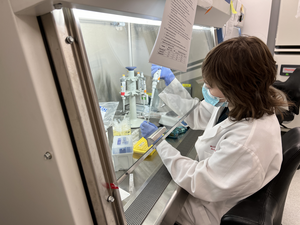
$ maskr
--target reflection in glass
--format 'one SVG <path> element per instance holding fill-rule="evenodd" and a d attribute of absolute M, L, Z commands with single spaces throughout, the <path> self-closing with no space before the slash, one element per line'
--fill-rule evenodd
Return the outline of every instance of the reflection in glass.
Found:
<path fill-rule="evenodd" d="M 166 86 L 163 81 L 159 82 L 155 92 L 151 94 L 152 79 L 149 58 L 159 30 L 160 21 L 108 14 L 75 10 L 75 14 L 79 19 L 83 38 L 96 91 L 109 145 L 111 149 L 114 166 L 117 178 L 122 176 L 149 148 L 141 136 L 139 125 L 132 126 L 132 112 L 133 106 L 137 119 L 145 120 L 150 114 L 150 121 L 159 127 L 162 115 L 168 118 L 171 123 L 162 124 L 170 129 L 180 118 L 162 102 L 158 95 Z M 187 72 L 172 71 L 175 76 L 192 96 L 203 99 L 201 89 L 203 82 L 201 68 L 202 63 L 206 55 L 215 45 L 214 41 L 213 28 L 194 26 L 191 45 Z M 134 170 L 134 191 L 138 190 L 153 173 L 160 167 L 162 163 L 155 150 Z M 171 143 L 175 143 L 184 138 L 186 129 L 176 128 L 167 140 Z M 128 192 L 133 189 L 129 187 L 129 180 L 126 180 L 125 184 L 121 187 Z M 128 76 L 131 69 L 125 67 L 133 67 L 133 77 Z M 152 109 L 149 113 L 149 105 L 152 100 Z M 124 203 L 131 201 L 127 199 Z"/>

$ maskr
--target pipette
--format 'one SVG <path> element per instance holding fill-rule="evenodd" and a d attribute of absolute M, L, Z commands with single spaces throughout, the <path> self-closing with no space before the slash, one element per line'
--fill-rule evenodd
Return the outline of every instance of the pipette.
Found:
<path fill-rule="evenodd" d="M 151 99 L 149 112 L 148 119 L 148 123 L 150 119 L 151 110 L 154 98 L 154 95 L 157 84 L 159 82 L 161 73 L 161 69 L 159 69 L 154 73 L 152 83 L 152 99 Z"/>
<path fill-rule="evenodd" d="M 120 79 L 121 85 L 121 96 L 123 104 L 123 108 L 122 109 L 124 114 L 125 112 L 125 100 L 126 84 L 126 78 L 124 73 Z"/>
<path fill-rule="evenodd" d="M 147 96 L 146 91 L 147 93 L 146 88 L 146 82 L 145 78 L 143 74 L 143 73 L 142 71 L 140 76 L 141 78 L 141 92 L 144 92 L 141 94 L 143 101 L 143 107 L 145 110 L 145 106 L 146 94 Z"/>

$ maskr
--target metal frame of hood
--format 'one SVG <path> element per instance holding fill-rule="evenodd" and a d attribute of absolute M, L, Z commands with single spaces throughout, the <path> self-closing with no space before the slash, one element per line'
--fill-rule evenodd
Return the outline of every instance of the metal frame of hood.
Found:
<path fill-rule="evenodd" d="M 45 33 L 47 43 L 57 76 L 63 97 L 72 132 L 74 137 L 87 186 L 88 193 L 90 197 L 92 214 L 95 216 L 97 224 L 126 224 L 123 207 L 120 196 L 116 186 L 117 182 L 114 171 L 109 147 L 104 129 L 103 121 L 101 117 L 95 90 L 80 29 L 79 23 L 74 16 L 72 9 L 64 8 L 59 10 L 55 10 L 41 17 L 42 26 Z M 65 41 L 68 36 L 73 37 L 74 41 L 69 43 Z"/>

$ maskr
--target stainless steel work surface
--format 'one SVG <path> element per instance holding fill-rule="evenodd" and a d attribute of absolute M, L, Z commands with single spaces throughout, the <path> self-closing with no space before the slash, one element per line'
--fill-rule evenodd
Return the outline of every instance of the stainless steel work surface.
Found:
<path fill-rule="evenodd" d="M 159 224 L 167 214 L 169 208 L 172 207 L 172 202 L 177 200 L 176 205 L 181 206 L 184 202 L 187 195 L 179 189 L 177 185 L 173 182 L 169 173 L 163 164 L 158 154 L 156 153 L 142 163 L 133 171 L 134 183 L 134 187 L 135 189 L 129 197 L 123 200 L 126 219 L 128 224 Z M 185 134 L 181 135 L 178 139 L 167 139 L 167 141 L 180 151 L 182 155 L 194 158 L 195 154 L 194 144 L 199 136 L 203 133 L 199 131 L 188 130 Z M 126 191 L 130 192 L 129 177 L 129 176 L 118 186 Z M 177 207 L 177 209 L 174 209 L 178 215 L 181 207 Z"/>
<path fill-rule="evenodd" d="M 128 207 L 140 193 L 157 172 L 163 164 L 157 152 L 157 151 L 152 155 L 147 157 L 132 173 L 133 174 L 134 186 L 131 192 L 129 197 L 123 200 L 124 210 L 125 211 L 126 211 Z M 177 148 L 177 147 L 185 138 L 190 132 L 190 130 L 188 130 L 185 134 L 181 135 L 180 135 L 178 139 L 173 139 L 169 138 L 165 139 L 174 147 Z M 119 185 L 119 187 L 128 192 L 130 191 L 129 188 L 129 177 L 131 176 L 127 176 Z M 123 171 L 117 171 L 116 173 L 117 177 L 123 174 Z M 135 154 L 133 156 L 136 161 L 141 155 Z"/>

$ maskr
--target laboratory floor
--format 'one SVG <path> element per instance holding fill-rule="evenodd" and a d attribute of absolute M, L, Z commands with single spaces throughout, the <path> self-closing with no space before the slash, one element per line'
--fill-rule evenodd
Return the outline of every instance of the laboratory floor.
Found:
<path fill-rule="evenodd" d="M 290 185 L 288 194 L 285 205 L 283 216 L 282 225 L 299 225 L 300 223 L 300 196 L 300 170 L 297 170 L 294 176 Z"/>

